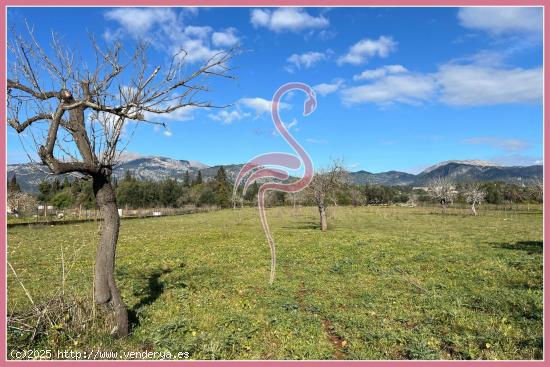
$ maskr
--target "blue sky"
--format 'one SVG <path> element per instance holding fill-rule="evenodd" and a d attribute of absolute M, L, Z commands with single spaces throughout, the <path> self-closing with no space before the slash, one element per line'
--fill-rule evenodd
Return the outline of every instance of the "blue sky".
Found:
<path fill-rule="evenodd" d="M 318 167 L 326 165 L 331 158 L 342 158 L 352 171 L 362 169 L 374 172 L 397 170 L 414 172 L 440 161 L 455 159 L 482 159 L 508 165 L 540 164 L 542 155 L 542 9 L 536 8 L 450 8 L 9 8 L 7 24 L 22 32 L 26 21 L 34 26 L 38 41 L 48 44 L 51 30 L 61 35 L 65 43 L 85 57 L 90 53 L 89 33 L 105 44 L 119 40 L 130 46 L 140 38 L 153 42 L 149 56 L 149 63 L 164 65 L 173 50 L 181 46 L 189 51 L 189 69 L 197 67 L 213 52 L 239 44 L 244 51 L 231 61 L 237 80 L 216 80 L 211 83 L 212 92 L 202 97 L 220 105 L 232 105 L 224 110 L 204 109 L 183 110 L 161 119 L 168 128 L 144 124 L 136 129 L 127 150 L 138 155 L 156 155 L 201 161 L 209 165 L 245 162 L 256 155 L 271 151 L 293 151 L 275 132 L 269 113 L 269 101 L 279 85 L 292 81 L 306 82 L 315 88 L 318 100 L 317 110 L 308 117 L 301 116 L 303 96 L 296 94 L 286 100 L 288 106 L 283 115 L 296 139 L 302 143 Z M 8 127 L 8 163 L 28 162 L 26 151 L 31 151 L 33 146 L 28 135 L 19 136 Z"/>

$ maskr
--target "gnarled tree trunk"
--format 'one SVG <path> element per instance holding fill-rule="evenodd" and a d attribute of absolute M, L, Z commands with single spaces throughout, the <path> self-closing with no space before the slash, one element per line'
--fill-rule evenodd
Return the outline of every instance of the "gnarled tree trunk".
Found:
<path fill-rule="evenodd" d="M 471 208 L 472 212 L 474 216 L 477 216 L 476 208 L 475 207 L 475 203 L 472 203 Z"/>
<path fill-rule="evenodd" d="M 318 206 L 320 217 L 320 226 L 322 231 L 326 231 L 327 229 L 327 224 L 325 206 L 322 204 Z"/>
<path fill-rule="evenodd" d="M 95 197 L 103 218 L 100 241 L 97 250 L 95 266 L 94 283 L 94 294 L 96 303 L 105 306 L 110 309 L 113 314 L 116 325 L 113 331 L 119 338 L 128 335 L 128 315 L 126 306 L 123 302 L 116 284 L 114 272 L 115 268 L 115 256 L 120 224 L 120 220 L 116 203 L 116 195 L 108 177 L 99 174 L 93 177 L 93 186 Z"/>
<path fill-rule="evenodd" d="M 82 62 L 73 62 L 78 53 L 68 47 L 54 34 L 51 49 L 45 50 L 35 38 L 33 27 L 28 27 L 28 36 L 16 34 L 9 38 L 10 67 L 7 74 L 6 89 L 7 122 L 18 134 L 31 129 L 38 123 L 46 123 L 47 134 L 43 126 L 31 135 L 41 161 L 55 175 L 77 173 L 93 179 L 93 191 L 103 217 L 100 240 L 97 250 L 94 278 L 94 297 L 97 304 L 104 305 L 111 316 L 105 321 L 115 324 L 112 332 L 120 337 L 128 334 L 128 313 L 115 282 L 115 255 L 120 223 L 114 190 L 110 182 L 111 171 L 119 156 L 124 126 L 129 121 L 156 123 L 145 119 L 146 113 L 157 115 L 166 115 L 189 106 L 206 108 L 215 106 L 209 102 L 194 101 L 200 91 L 207 91 L 206 80 L 211 77 L 234 78 L 229 73 L 228 61 L 238 53 L 238 48 L 220 51 L 196 70 L 189 70 L 188 64 L 180 56 L 188 55 L 186 50 L 179 50 L 172 55 L 172 62 L 165 73 L 160 71 L 162 67 L 150 64 L 145 45 L 141 42 L 135 45 L 135 51 L 123 50 L 121 42 L 116 42 L 104 49 L 91 37 L 93 49 Z M 201 171 L 196 182 L 202 183 Z M 127 88 L 128 81 L 132 82 L 132 88 Z"/>

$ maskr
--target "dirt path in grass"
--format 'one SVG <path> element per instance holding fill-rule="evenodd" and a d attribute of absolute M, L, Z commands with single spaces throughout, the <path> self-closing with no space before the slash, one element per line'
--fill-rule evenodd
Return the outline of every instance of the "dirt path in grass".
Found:
<path fill-rule="evenodd" d="M 344 339 L 335 332 L 334 327 L 331 321 L 327 318 L 320 314 L 319 315 L 322 319 L 321 323 L 324 331 L 333 349 L 333 355 L 334 359 L 339 360 L 345 359 L 345 355 L 342 349 L 345 345 Z M 303 282 L 296 293 L 296 298 L 297 298 L 300 309 L 305 312 L 312 312 L 306 306 L 304 300 L 304 296 L 306 292 Z"/>
<path fill-rule="evenodd" d="M 344 359 L 344 354 L 342 350 L 344 340 L 340 336 L 335 333 L 332 323 L 329 319 L 323 318 L 322 322 L 324 330 L 330 342 L 333 347 L 333 354 L 335 358 L 339 360 Z"/>

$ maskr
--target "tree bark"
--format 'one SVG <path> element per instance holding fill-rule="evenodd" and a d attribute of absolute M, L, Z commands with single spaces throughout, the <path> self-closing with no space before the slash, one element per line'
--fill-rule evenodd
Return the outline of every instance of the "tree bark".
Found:
<path fill-rule="evenodd" d="M 473 213 L 474 216 L 477 216 L 477 213 L 475 208 L 475 204 L 472 204 L 471 209 Z"/>
<path fill-rule="evenodd" d="M 114 321 L 116 325 L 112 332 L 118 337 L 122 337 L 128 335 L 128 315 L 126 306 L 123 302 L 116 284 L 114 272 L 115 268 L 115 256 L 120 224 L 120 220 L 116 203 L 116 194 L 108 178 L 104 175 L 97 175 L 93 177 L 93 188 L 97 203 L 100 209 L 103 220 L 101 228 L 101 235 L 96 256 L 94 280 L 94 292 L 95 302 L 110 309 L 114 317 Z"/>
<path fill-rule="evenodd" d="M 321 205 L 318 206 L 320 217 L 320 226 L 322 231 L 326 231 L 327 229 L 327 224 L 326 217 L 325 206 L 321 204 Z"/>

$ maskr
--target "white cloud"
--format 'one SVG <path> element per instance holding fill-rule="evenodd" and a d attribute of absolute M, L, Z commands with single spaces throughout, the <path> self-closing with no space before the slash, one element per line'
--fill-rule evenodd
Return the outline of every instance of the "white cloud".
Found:
<path fill-rule="evenodd" d="M 296 69 L 309 68 L 313 66 L 319 62 L 326 59 L 326 53 L 317 52 L 311 51 L 313 52 L 308 52 L 301 54 L 293 54 L 287 58 L 287 62 L 291 64 L 287 68 L 288 71 L 292 72 Z"/>
<path fill-rule="evenodd" d="M 106 19 L 118 22 L 124 30 L 126 30 L 132 37 L 141 38 L 149 33 L 155 24 L 171 23 L 176 21 L 177 17 L 171 8 L 116 8 L 106 12 L 105 15 Z"/>
<path fill-rule="evenodd" d="M 260 115 L 266 113 L 271 113 L 272 101 L 267 100 L 259 97 L 253 98 L 244 98 L 240 99 L 238 103 L 243 106 L 252 110 L 257 114 L 255 115 Z M 280 102 L 280 108 L 289 108 L 288 104 Z"/>
<path fill-rule="evenodd" d="M 397 102 L 413 104 L 429 101 L 438 101 L 451 106 L 466 106 L 520 103 L 539 103 L 542 99 L 542 87 L 543 77 L 541 68 L 526 69 L 516 68 L 494 67 L 473 63 L 467 64 L 450 63 L 442 65 L 435 73 L 420 74 L 410 73 L 403 66 L 395 65 L 390 69 L 381 68 L 367 71 L 355 76 L 353 80 L 369 80 L 370 84 L 344 89 L 341 95 L 343 103 L 350 105 L 365 103 L 373 103 L 385 105 Z M 389 71 L 400 72 L 394 75 Z"/>
<path fill-rule="evenodd" d="M 434 77 L 430 75 L 414 74 L 405 74 L 403 75 L 390 75 L 377 80 L 370 84 L 344 89 L 341 93 L 342 100 L 344 104 L 351 105 L 364 103 L 389 104 L 396 102 L 412 104 L 415 104 L 430 100 L 434 95 L 437 89 L 437 85 Z"/>
<path fill-rule="evenodd" d="M 145 112 L 145 120 L 154 122 L 161 121 L 188 121 L 194 119 L 194 112 L 199 109 L 199 107 L 191 106 L 185 106 L 172 112 L 164 114 L 157 114 L 149 112 Z M 162 106 L 159 106 L 159 108 L 167 108 L 167 104 Z"/>
<path fill-rule="evenodd" d="M 219 47 L 231 47 L 236 45 L 240 43 L 240 38 L 236 35 L 237 31 L 235 28 L 227 28 L 226 30 L 218 32 L 214 32 L 212 35 L 212 42 L 214 46 Z"/>
<path fill-rule="evenodd" d="M 276 32 L 282 32 L 286 31 L 297 32 L 307 29 L 316 29 L 328 27 L 329 23 L 328 19 L 321 15 L 317 17 L 311 15 L 301 8 L 278 8 L 273 10 L 267 9 L 253 9 L 251 13 L 251 22 L 254 27 L 265 27 Z"/>
<path fill-rule="evenodd" d="M 256 119 L 262 115 L 271 113 L 272 103 L 271 101 L 258 97 L 252 98 L 242 98 L 236 102 L 234 110 L 222 110 L 217 113 L 212 113 L 208 115 L 212 120 L 221 121 L 226 124 L 229 124 L 235 121 L 238 121 L 251 116 L 253 112 Z M 280 101 L 280 109 L 286 109 L 291 108 L 289 104 Z M 298 122 L 292 123 L 292 121 L 289 125 L 293 126 Z"/>
<path fill-rule="evenodd" d="M 250 113 L 242 112 L 240 109 L 236 109 L 231 111 L 225 110 L 220 111 L 216 114 L 209 114 L 210 118 L 216 121 L 221 121 L 225 124 L 231 124 L 232 122 L 242 120 L 242 119 L 250 116 Z"/>
<path fill-rule="evenodd" d="M 172 132 L 167 125 L 162 125 L 156 124 L 158 125 L 154 125 L 153 131 L 156 133 L 163 133 L 161 134 L 167 137 L 171 137 L 173 134 Z"/>
<path fill-rule="evenodd" d="M 191 37 L 196 37 L 202 39 L 206 39 L 212 31 L 212 28 L 208 26 L 188 26 L 184 28 L 184 35 Z"/>
<path fill-rule="evenodd" d="M 323 83 L 313 86 L 314 91 L 318 94 L 322 96 L 326 96 L 327 95 L 335 92 L 341 88 L 344 84 L 344 80 L 337 78 L 339 79 L 335 79 L 330 83 Z"/>
<path fill-rule="evenodd" d="M 365 63 L 368 59 L 376 56 L 384 58 L 388 56 L 392 52 L 396 50 L 397 44 L 392 37 L 386 36 L 380 36 L 377 40 L 369 39 L 363 39 L 350 47 L 347 54 L 340 57 L 337 61 L 340 65 L 348 63 L 348 64 L 359 65 Z"/>
<path fill-rule="evenodd" d="M 181 21 L 181 15 L 191 15 L 196 14 L 196 9 L 184 8 L 179 14 L 172 8 L 118 8 L 105 12 L 105 18 L 118 23 L 119 28 L 115 30 L 105 30 L 104 35 L 106 40 L 111 41 L 126 36 L 136 39 L 143 39 L 151 42 L 154 47 L 169 52 L 171 57 L 178 53 L 182 58 L 185 54 L 185 62 L 193 63 L 206 61 L 223 50 L 216 47 L 224 47 L 232 42 L 231 35 L 236 37 L 232 29 L 214 33 L 212 27 L 208 26 L 183 25 Z"/>
<path fill-rule="evenodd" d="M 543 83 L 542 68 L 525 69 L 517 68 L 512 69 L 494 68 L 484 66 L 447 64 L 442 66 L 437 74 L 437 78 L 442 90 L 441 100 L 446 104 L 464 106 L 501 104 L 512 103 L 534 103 L 542 101 Z"/>
<path fill-rule="evenodd" d="M 459 9 L 458 18 L 461 25 L 468 28 L 483 30 L 493 34 L 515 33 L 518 32 L 524 33 L 537 32 L 542 32 L 543 20 L 542 7 L 467 7 Z"/>
<path fill-rule="evenodd" d="M 184 39 L 179 44 L 172 46 L 172 53 L 175 54 L 181 52 L 182 50 L 186 52 L 186 54 L 180 54 L 185 57 L 185 60 L 191 63 L 209 60 L 217 54 L 222 51 L 217 49 L 212 49 L 207 45 L 203 39 Z"/>
<path fill-rule="evenodd" d="M 530 143 L 524 140 L 520 139 L 510 138 L 510 139 L 494 137 L 473 137 L 461 141 L 465 144 L 476 145 L 486 145 L 503 150 L 509 152 L 519 152 L 528 149 L 531 145 Z"/>
<path fill-rule="evenodd" d="M 406 73 L 408 70 L 401 65 L 387 65 L 380 68 L 367 70 L 364 71 L 360 74 L 353 76 L 353 80 L 357 81 L 360 80 L 366 80 L 377 79 L 387 75 L 387 74 L 391 74 Z"/>

